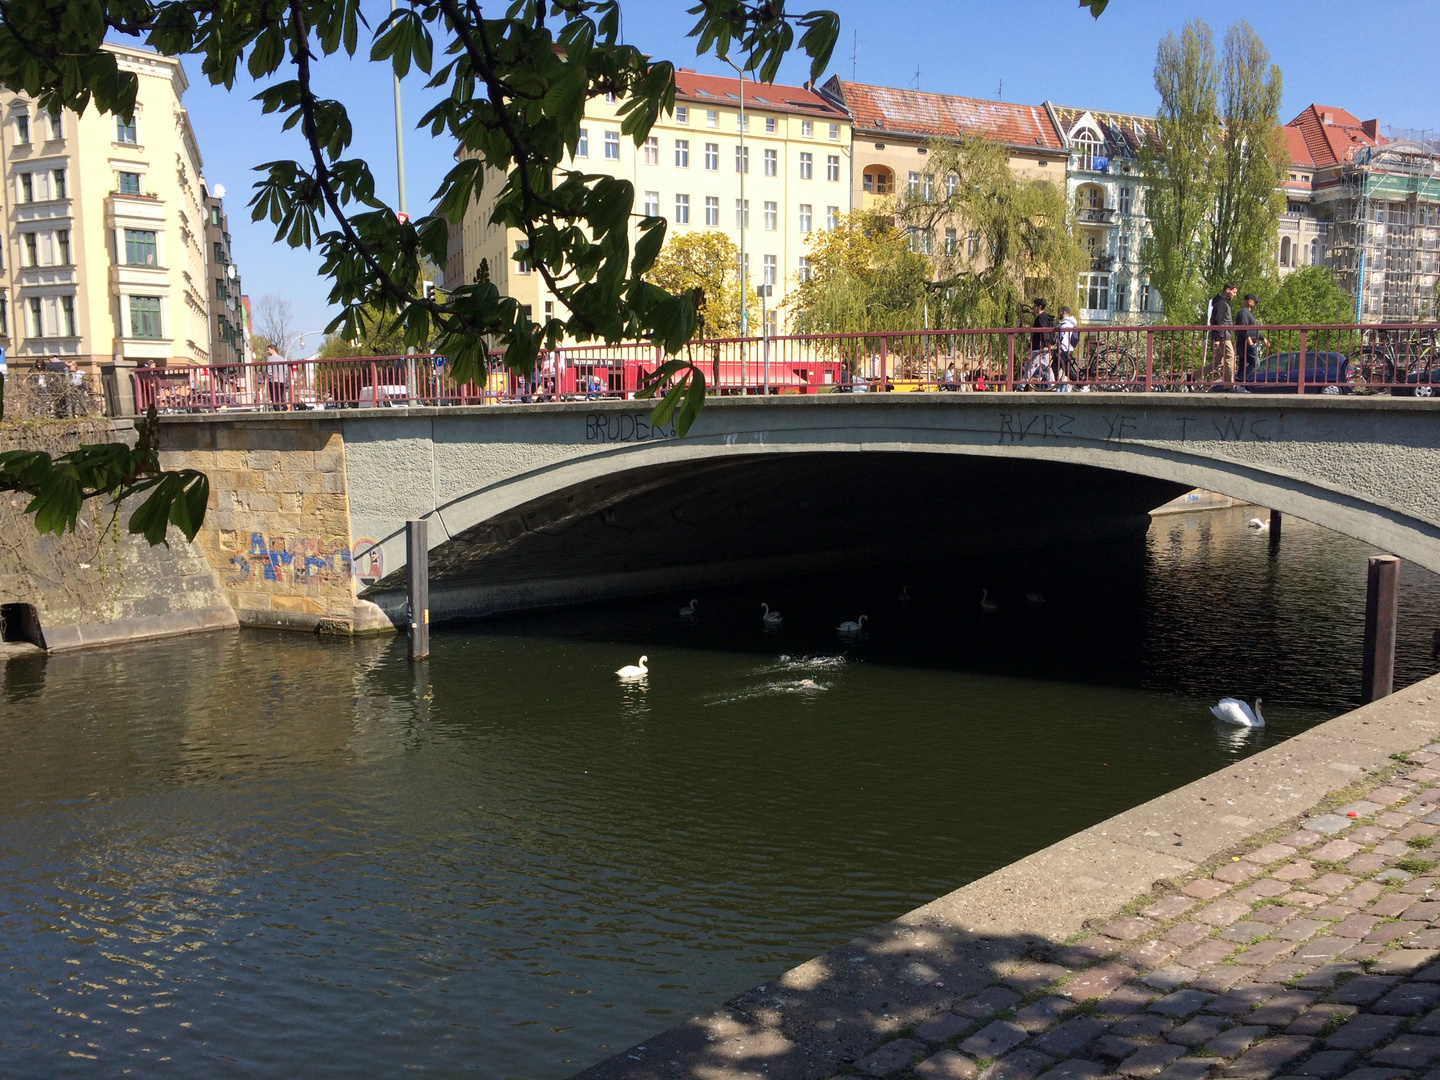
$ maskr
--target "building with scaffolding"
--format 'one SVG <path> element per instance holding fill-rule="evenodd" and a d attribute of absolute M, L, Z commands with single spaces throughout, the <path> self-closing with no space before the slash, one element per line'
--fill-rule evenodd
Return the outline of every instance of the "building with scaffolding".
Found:
<path fill-rule="evenodd" d="M 1383 135 L 1376 120 L 1360 121 L 1345 110 L 1312 104 L 1286 126 L 1299 132 L 1307 154 L 1312 193 L 1307 205 L 1324 240 L 1324 261 L 1355 303 L 1355 321 L 1367 323 L 1406 323 L 1431 320 L 1437 316 L 1437 285 L 1440 281 L 1440 145 L 1430 133 L 1388 129 Z M 1296 140 L 1291 137 L 1292 159 L 1296 156 Z M 1284 231 L 1280 260 L 1284 271 Z"/>

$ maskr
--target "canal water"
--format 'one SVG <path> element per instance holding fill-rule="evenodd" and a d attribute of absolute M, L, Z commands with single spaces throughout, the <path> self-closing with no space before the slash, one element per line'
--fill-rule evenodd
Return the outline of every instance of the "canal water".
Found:
<path fill-rule="evenodd" d="M 1158 518 L 1143 544 L 1094 546 L 699 592 L 693 619 L 677 614 L 692 595 L 645 599 L 437 630 L 429 664 L 409 666 L 401 640 L 347 642 L 259 632 L 227 633 L 8 664 L 0 720 L 0 1076 L 212 1077 L 423 1075 L 535 1080 L 564 1077 L 827 948 L 1081 828 L 1294 734 L 1356 704 L 1366 547 L 1293 520 L 1276 555 L 1237 510 Z M 1400 681 L 1432 674 L 1440 594 L 1436 578 L 1406 566 L 1401 597 Z M 1266 730 L 1246 732 L 1217 725 L 1206 706 L 1226 694 L 1265 697 Z M 621 684 L 611 672 L 645 653 L 651 673 L 643 683 Z M 833 627 L 867 614 L 864 635 L 842 640 Z M 761 626 L 762 602 L 784 614 L 778 630 Z"/>

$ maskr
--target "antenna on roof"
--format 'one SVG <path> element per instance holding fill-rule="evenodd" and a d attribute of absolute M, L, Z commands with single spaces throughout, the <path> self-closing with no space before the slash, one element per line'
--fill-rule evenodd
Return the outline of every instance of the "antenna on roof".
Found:
<path fill-rule="evenodd" d="M 853 31 L 852 56 L 852 82 L 856 80 L 856 75 L 859 43 L 858 38 L 858 31 Z"/>
<path fill-rule="evenodd" d="M 918 92 L 920 86 L 921 68 L 917 65 L 917 67 L 914 78 L 915 88 Z"/>

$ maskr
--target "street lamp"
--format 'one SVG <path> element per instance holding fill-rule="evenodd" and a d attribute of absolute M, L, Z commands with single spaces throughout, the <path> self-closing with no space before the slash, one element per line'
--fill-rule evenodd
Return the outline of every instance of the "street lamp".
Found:
<path fill-rule="evenodd" d="M 766 312 L 766 299 L 772 295 L 773 286 L 766 284 L 760 284 L 756 289 L 762 308 L 762 340 L 763 362 L 763 394 L 769 396 L 769 373 L 770 342 L 768 331 L 768 318 Z"/>
<path fill-rule="evenodd" d="M 747 219 L 745 196 L 745 179 L 748 168 L 745 152 L 744 136 L 746 127 L 744 93 L 744 77 L 742 69 L 726 56 L 719 58 L 736 71 L 739 82 L 740 211 L 737 216 L 740 235 L 740 295 L 742 302 L 740 317 L 740 335 L 743 340 L 747 335 L 747 279 L 745 255 L 745 235 Z M 745 352 L 742 343 L 742 386 L 744 381 L 743 362 Z"/>

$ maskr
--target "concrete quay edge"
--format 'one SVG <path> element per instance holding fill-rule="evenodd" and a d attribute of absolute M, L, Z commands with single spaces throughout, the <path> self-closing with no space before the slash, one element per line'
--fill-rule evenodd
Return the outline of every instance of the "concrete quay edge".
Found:
<path fill-rule="evenodd" d="M 1305 731 L 1275 746 L 1072 835 L 855 938 L 712 1010 L 575 1074 L 579 1080 L 819 1080 L 874 1050 L 878 1045 L 994 982 L 1019 962 L 1064 944 L 1099 919 L 1113 915 L 1167 882 L 1193 875 L 1271 832 L 1292 825 L 1330 800 L 1351 800 L 1383 781 L 1395 754 L 1418 749 L 1440 739 L 1440 681 L 1440 674 Z"/>
<path fill-rule="evenodd" d="M 76 649 L 123 644 L 173 636 L 237 628 L 240 624 L 235 612 L 229 607 L 213 607 L 178 611 L 160 615 L 122 618 L 107 622 L 46 626 L 43 631 L 47 651 L 51 653 Z"/>

